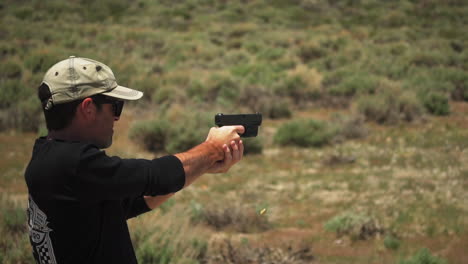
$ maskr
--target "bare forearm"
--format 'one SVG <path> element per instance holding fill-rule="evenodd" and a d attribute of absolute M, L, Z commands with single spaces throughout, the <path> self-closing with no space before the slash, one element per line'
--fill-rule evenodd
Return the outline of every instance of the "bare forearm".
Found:
<path fill-rule="evenodd" d="M 154 209 L 158 207 L 167 200 L 175 194 L 173 193 L 170 194 L 157 196 L 144 196 L 145 201 L 147 205 L 150 209 Z"/>
<path fill-rule="evenodd" d="M 186 179 L 184 187 L 186 187 L 195 181 L 198 177 L 207 172 L 209 168 L 213 166 L 213 164 L 220 160 L 222 160 L 224 156 L 223 150 L 221 147 L 217 147 L 212 143 L 207 141 L 193 148 L 186 152 L 180 153 L 175 155 L 182 163 L 184 168 Z"/>

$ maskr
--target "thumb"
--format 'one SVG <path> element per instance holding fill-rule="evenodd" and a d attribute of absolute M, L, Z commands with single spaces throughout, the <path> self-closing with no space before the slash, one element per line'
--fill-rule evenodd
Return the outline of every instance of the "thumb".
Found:
<path fill-rule="evenodd" d="M 244 126 L 240 125 L 236 125 L 238 126 L 234 126 L 235 131 L 239 134 L 243 134 L 245 131 L 245 130 Z"/>

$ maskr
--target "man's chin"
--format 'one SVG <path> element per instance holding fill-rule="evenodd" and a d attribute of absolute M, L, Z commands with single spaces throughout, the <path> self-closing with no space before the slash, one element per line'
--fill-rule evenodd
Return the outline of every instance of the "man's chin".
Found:
<path fill-rule="evenodd" d="M 101 143 L 97 146 L 101 149 L 104 149 L 109 148 L 112 144 L 112 137 L 111 139 L 104 143 Z"/>

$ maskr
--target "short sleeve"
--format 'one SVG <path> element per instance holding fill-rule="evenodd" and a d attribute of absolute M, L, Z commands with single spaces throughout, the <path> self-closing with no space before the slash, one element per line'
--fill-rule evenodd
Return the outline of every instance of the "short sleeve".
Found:
<path fill-rule="evenodd" d="M 144 198 L 145 197 L 137 197 L 135 198 L 128 198 L 123 200 L 122 202 L 122 206 L 124 210 L 126 218 L 127 219 L 129 219 L 137 216 L 152 210 L 147 206 L 147 204 Z"/>
<path fill-rule="evenodd" d="M 94 147 L 90 147 L 83 150 L 78 164 L 74 181 L 74 189 L 79 197 L 86 200 L 108 200 L 123 199 L 131 197 L 140 197 L 144 195 L 163 195 L 176 192 L 183 188 L 185 181 L 185 173 L 181 162 L 176 156 L 167 156 L 151 160 L 139 159 L 122 159 L 118 157 L 109 157 L 102 151 Z"/>

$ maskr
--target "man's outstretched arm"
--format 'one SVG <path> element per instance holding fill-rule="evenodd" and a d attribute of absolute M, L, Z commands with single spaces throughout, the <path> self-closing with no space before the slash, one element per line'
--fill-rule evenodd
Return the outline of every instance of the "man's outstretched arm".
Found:
<path fill-rule="evenodd" d="M 200 176 L 205 173 L 222 173 L 226 172 L 236 163 L 242 159 L 244 147 L 239 135 L 244 132 L 244 128 L 241 126 L 228 126 L 220 128 L 212 128 L 205 142 L 185 152 L 173 155 L 180 160 L 183 166 L 185 174 L 185 183 L 184 188 L 191 184 Z M 145 200 L 149 208 L 153 209 L 159 206 L 172 196 L 174 193 L 170 194 L 157 196 L 145 196 Z"/>

